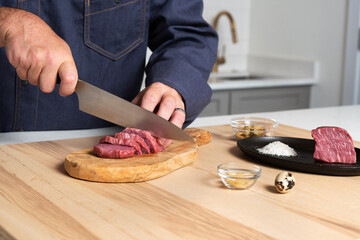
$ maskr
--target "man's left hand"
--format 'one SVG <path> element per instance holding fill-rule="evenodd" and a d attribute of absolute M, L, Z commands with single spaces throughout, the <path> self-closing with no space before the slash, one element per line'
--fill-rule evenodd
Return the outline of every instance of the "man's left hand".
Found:
<path fill-rule="evenodd" d="M 140 92 L 131 102 L 143 108 L 155 113 L 159 116 L 171 122 L 180 128 L 182 128 L 186 116 L 184 111 L 184 103 L 180 94 L 174 89 L 164 84 L 159 82 L 155 82 Z"/>

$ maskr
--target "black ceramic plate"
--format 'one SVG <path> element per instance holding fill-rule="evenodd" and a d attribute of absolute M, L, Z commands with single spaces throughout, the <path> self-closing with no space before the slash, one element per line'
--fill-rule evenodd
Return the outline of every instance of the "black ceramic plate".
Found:
<path fill-rule="evenodd" d="M 237 144 L 240 149 L 258 161 L 289 170 L 300 171 L 310 173 L 331 175 L 344 176 L 349 176 L 360 175 L 360 148 L 355 148 L 357 156 L 357 164 L 351 164 L 327 163 L 315 160 L 313 157 L 315 146 L 315 140 L 297 138 L 283 137 L 254 137 L 252 138 L 238 140 Z M 297 152 L 297 156 L 288 157 L 286 156 L 278 156 L 263 154 L 259 153 L 257 149 L 275 141 L 279 141 L 290 146 Z"/>

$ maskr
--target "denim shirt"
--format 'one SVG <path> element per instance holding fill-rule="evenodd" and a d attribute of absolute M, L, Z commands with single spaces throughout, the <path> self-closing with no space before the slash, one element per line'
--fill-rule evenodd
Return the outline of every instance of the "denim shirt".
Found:
<path fill-rule="evenodd" d="M 217 41 L 217 34 L 202 17 L 203 4 L 201 0 L 72 0 L 61 1 L 49 0 L 0 0 L 0 7 L 12 7 L 24 9 L 39 16 L 62 38 L 69 44 L 79 73 L 79 78 L 127 100 L 131 101 L 140 90 L 144 74 L 146 71 L 146 87 L 154 82 L 161 82 L 176 89 L 182 96 L 185 102 L 187 118 L 184 126 L 190 124 L 210 101 L 212 92 L 207 82 L 212 66 L 216 59 Z M 4 48 L 0 48 L 0 131 L 57 130 L 95 128 L 112 126 L 112 124 L 82 112 L 78 108 L 78 101 L 75 93 L 66 97 L 59 96 L 57 87 L 54 92 L 48 94 L 41 92 L 39 88 L 19 79 L 14 68 L 8 62 Z M 153 52 L 146 67 L 145 65 L 147 47 Z"/>

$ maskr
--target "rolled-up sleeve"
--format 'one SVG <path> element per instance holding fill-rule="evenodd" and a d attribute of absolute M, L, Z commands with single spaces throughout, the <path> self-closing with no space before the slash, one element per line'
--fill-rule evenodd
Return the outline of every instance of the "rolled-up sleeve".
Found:
<path fill-rule="evenodd" d="M 186 120 L 183 127 L 188 126 L 199 114 L 205 107 L 210 102 L 212 91 L 207 82 L 212 68 L 216 60 L 218 42 L 218 38 L 216 33 L 213 29 L 202 17 L 203 8 L 203 4 L 202 0 L 181 1 L 177 0 L 156 0 L 151 2 L 150 12 L 149 47 L 153 51 L 146 68 L 146 86 L 154 82 L 161 82 L 177 90 L 181 95 L 185 103 L 186 111 Z"/>

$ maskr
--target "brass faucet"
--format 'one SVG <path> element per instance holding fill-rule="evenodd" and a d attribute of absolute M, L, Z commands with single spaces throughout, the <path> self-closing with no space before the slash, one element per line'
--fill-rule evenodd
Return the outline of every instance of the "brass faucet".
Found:
<path fill-rule="evenodd" d="M 216 32 L 219 19 L 222 15 L 223 15 L 227 16 L 230 22 L 232 38 L 234 44 L 235 42 L 236 44 L 237 40 L 235 24 L 234 20 L 231 14 L 227 11 L 221 11 L 216 15 L 214 20 L 213 23 L 213 27 Z M 219 52 L 218 55 L 217 60 L 213 67 L 212 72 L 217 72 L 218 70 L 218 65 L 223 64 L 226 62 L 225 57 L 225 46 L 224 44 L 222 52 L 222 56 L 219 56 Z"/>

